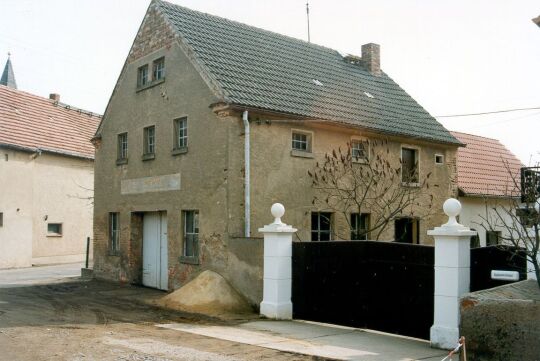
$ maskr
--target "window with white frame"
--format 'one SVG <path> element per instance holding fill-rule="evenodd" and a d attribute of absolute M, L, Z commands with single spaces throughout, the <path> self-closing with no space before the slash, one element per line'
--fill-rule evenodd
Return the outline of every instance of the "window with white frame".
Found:
<path fill-rule="evenodd" d="M 109 246 L 111 253 L 116 253 L 120 251 L 119 242 L 120 233 L 119 222 L 119 213 L 115 212 L 111 212 L 109 215 Z"/>
<path fill-rule="evenodd" d="M 198 257 L 199 237 L 199 215 L 198 211 L 194 210 L 189 210 L 187 211 L 183 211 L 183 220 L 184 230 L 183 234 L 184 242 L 183 257 Z"/>
<path fill-rule="evenodd" d="M 369 160 L 369 146 L 367 141 L 359 140 L 354 138 L 351 142 L 351 153 L 353 161 L 364 162 Z"/>
<path fill-rule="evenodd" d="M 144 127 L 144 154 L 147 155 L 151 155 L 155 153 L 155 126 Z"/>
<path fill-rule="evenodd" d="M 164 59 L 163 57 L 158 59 L 153 62 L 153 81 L 162 80 L 165 76 L 165 66 Z"/>
<path fill-rule="evenodd" d="M 331 223 L 332 213 L 326 212 L 312 212 L 311 217 L 311 241 L 331 241 L 331 236 L 332 228 Z"/>
<path fill-rule="evenodd" d="M 175 149 L 179 149 L 186 148 L 188 145 L 188 130 L 187 117 L 183 117 L 174 120 L 175 136 Z"/>
<path fill-rule="evenodd" d="M 144 86 L 149 83 L 148 72 L 148 66 L 147 64 L 138 68 L 137 86 L 140 87 Z"/>
<path fill-rule="evenodd" d="M 127 161 L 128 155 L 128 134 L 126 133 L 122 133 L 118 135 L 118 137 L 117 160 L 122 161 Z"/>
<path fill-rule="evenodd" d="M 292 134 L 292 149 L 294 150 L 306 152 L 311 152 L 311 134 L 297 131 L 293 131 Z"/>

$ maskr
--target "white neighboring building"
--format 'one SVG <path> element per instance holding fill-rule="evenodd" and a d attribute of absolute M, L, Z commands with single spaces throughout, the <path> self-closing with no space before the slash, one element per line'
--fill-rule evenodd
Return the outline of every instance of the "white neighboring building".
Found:
<path fill-rule="evenodd" d="M 486 217 L 486 213 L 493 215 L 493 208 L 500 210 L 504 207 L 511 207 L 516 200 L 512 196 L 519 197 L 520 191 L 516 188 L 506 165 L 519 181 L 521 164 L 518 158 L 496 139 L 487 138 L 479 136 L 456 132 L 451 132 L 454 136 L 467 146 L 458 149 L 457 164 L 459 199 L 463 207 L 460 216 L 460 223 L 478 232 L 478 238 L 470 240 L 473 246 L 485 246 L 498 244 L 501 236 L 507 234 L 503 228 L 487 231 L 479 224 L 486 223 L 481 217 Z"/>
<path fill-rule="evenodd" d="M 9 59 L 0 85 L 0 268 L 24 267 L 33 265 L 82 261 L 86 255 L 86 237 L 92 237 L 93 198 L 93 169 L 94 149 L 90 141 L 100 121 L 100 116 L 70 107 L 59 102 L 59 96 L 54 94 L 48 99 L 17 90 Z"/>

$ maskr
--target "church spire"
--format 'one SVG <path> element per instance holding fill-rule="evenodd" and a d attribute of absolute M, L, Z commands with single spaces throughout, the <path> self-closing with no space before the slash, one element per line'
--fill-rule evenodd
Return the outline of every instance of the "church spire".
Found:
<path fill-rule="evenodd" d="M 12 88 L 17 89 L 16 81 L 15 78 L 12 65 L 10 59 L 10 53 L 8 53 L 8 59 L 5 66 L 4 70 L 0 79 L 0 85 L 4 85 Z"/>

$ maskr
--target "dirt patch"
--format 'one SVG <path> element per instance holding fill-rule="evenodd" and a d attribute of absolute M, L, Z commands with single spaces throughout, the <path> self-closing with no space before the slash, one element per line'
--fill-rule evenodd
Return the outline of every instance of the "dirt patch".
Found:
<path fill-rule="evenodd" d="M 193 280 L 178 290 L 164 297 L 158 303 L 166 308 L 215 316 L 233 314 L 248 314 L 252 312 L 251 308 L 245 299 L 220 275 L 214 272 L 207 270 L 202 273 Z"/>

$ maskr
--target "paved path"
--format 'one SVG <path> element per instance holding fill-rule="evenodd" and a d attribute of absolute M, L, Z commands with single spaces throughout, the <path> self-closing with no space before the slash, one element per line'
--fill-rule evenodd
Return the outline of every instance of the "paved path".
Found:
<path fill-rule="evenodd" d="M 241 343 L 283 351 L 337 360 L 388 361 L 406 361 L 419 360 L 440 361 L 448 352 L 429 348 L 429 342 L 420 340 L 352 328 L 298 321 L 253 321 L 234 326 L 181 324 L 173 324 L 157 325 L 161 327 L 229 341 Z"/>
<path fill-rule="evenodd" d="M 81 274 L 81 268 L 84 267 L 84 263 L 74 263 L 72 264 L 67 264 L 48 266 L 39 266 L 26 268 L 6 269 L 0 270 L 0 288 L 23 286 L 29 286 L 27 285 L 53 282 L 62 280 L 73 277 L 79 277 Z"/>

